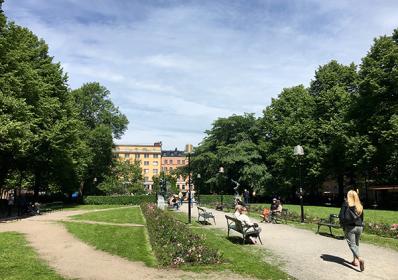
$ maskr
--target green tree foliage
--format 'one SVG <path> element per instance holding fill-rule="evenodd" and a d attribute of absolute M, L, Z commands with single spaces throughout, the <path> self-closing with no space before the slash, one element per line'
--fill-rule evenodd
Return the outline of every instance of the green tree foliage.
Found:
<path fill-rule="evenodd" d="M 130 163 L 129 161 L 122 161 L 114 160 L 112 169 L 110 174 L 105 176 L 104 180 L 99 184 L 98 188 L 102 191 L 108 195 L 118 195 L 143 194 L 145 193 L 143 185 L 142 169 L 139 162 L 135 161 Z"/>
<path fill-rule="evenodd" d="M 97 83 L 85 84 L 79 89 L 72 92 L 68 91 L 67 78 L 59 63 L 54 63 L 52 58 L 48 54 L 48 47 L 44 41 L 38 38 L 26 28 L 21 27 L 12 22 L 8 22 L 1 8 L 2 0 L 0 6 L 0 188 L 11 188 L 28 186 L 33 188 L 37 197 L 39 190 L 57 189 L 69 193 L 83 187 L 85 182 L 90 181 L 95 177 L 102 179 L 104 175 L 108 174 L 111 166 L 113 137 L 119 138 L 127 128 L 127 119 L 113 104 L 109 98 L 109 91 Z"/>
<path fill-rule="evenodd" d="M 198 181 L 194 175 L 200 173 L 206 180 L 201 186 L 201 191 L 207 192 L 209 191 L 229 193 L 234 193 L 233 189 L 234 185 L 231 181 L 231 179 L 239 182 L 243 188 L 247 188 L 258 192 L 262 192 L 262 187 L 270 176 L 258 148 L 258 134 L 257 121 L 253 114 L 245 114 L 242 116 L 234 115 L 228 118 L 220 118 L 213 123 L 213 128 L 206 132 L 207 136 L 199 147 L 195 150 L 195 154 L 192 158 L 192 169 L 196 171 L 193 174 L 194 181 Z M 220 166 L 224 167 L 225 174 L 218 174 Z"/>
<path fill-rule="evenodd" d="M 363 160 L 368 171 L 372 171 L 372 176 L 380 182 L 389 183 L 397 182 L 398 176 L 398 163 L 397 158 L 398 152 L 396 143 L 398 107 L 398 29 L 395 29 L 392 36 L 383 36 L 374 40 L 374 43 L 367 55 L 363 58 L 359 74 L 360 79 L 358 95 L 354 102 L 353 115 L 359 133 L 367 137 L 368 143 L 368 148 L 371 152 L 367 154 L 366 160 Z"/>
<path fill-rule="evenodd" d="M 284 89 L 277 99 L 273 99 L 271 105 L 264 110 L 264 115 L 259 121 L 259 125 L 262 137 L 260 144 L 262 153 L 270 170 L 272 177 L 268 185 L 263 186 L 267 193 L 277 193 L 284 196 L 294 193 L 299 185 L 298 178 L 298 164 L 300 164 L 293 154 L 293 147 L 299 144 L 303 146 L 306 154 L 301 163 L 304 170 L 303 174 L 307 174 L 305 181 L 305 185 L 312 184 L 317 181 L 322 172 L 317 161 L 318 155 L 318 151 L 313 145 L 315 141 L 317 124 L 313 117 L 315 110 L 315 101 L 313 96 L 301 85 L 294 87 Z"/>

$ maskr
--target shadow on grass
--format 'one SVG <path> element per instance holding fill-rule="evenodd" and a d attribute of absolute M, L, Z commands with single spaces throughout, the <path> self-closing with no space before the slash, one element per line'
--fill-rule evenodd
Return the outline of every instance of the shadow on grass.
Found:
<path fill-rule="evenodd" d="M 323 233 L 321 232 L 317 234 L 327 237 L 333 238 L 337 240 L 344 240 L 344 236 L 340 236 L 332 235 L 328 233 Z"/>
<path fill-rule="evenodd" d="M 319 257 L 325 261 L 329 262 L 333 262 L 344 266 L 358 272 L 360 272 L 352 266 L 349 262 L 344 259 L 340 257 L 335 256 L 326 254 L 323 254 Z"/>

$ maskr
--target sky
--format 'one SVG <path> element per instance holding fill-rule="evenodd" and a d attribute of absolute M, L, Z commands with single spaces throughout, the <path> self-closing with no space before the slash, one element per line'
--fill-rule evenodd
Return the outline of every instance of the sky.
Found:
<path fill-rule="evenodd" d="M 114 141 L 119 144 L 151 144 L 162 140 L 163 149 L 184 149 L 186 143 L 198 145 L 217 118 L 230 116 L 234 114 L 254 113 L 258 116 L 284 88 L 302 84 L 308 86 L 317 68 L 333 59 L 344 64 L 354 63 L 359 64 L 371 46 L 374 38 L 383 35 L 390 35 L 398 25 L 398 1 L 363 1 L 263 0 L 195 0 L 155 0 L 6 0 L 3 7 L 8 19 L 28 28 L 49 45 L 49 52 L 68 74 L 70 88 L 75 89 L 88 82 L 98 81 L 111 92 L 111 100 L 129 120 L 128 129 L 122 138 Z"/>

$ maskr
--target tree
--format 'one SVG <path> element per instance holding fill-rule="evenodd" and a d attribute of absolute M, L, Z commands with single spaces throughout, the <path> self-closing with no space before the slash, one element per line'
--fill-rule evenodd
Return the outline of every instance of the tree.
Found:
<path fill-rule="evenodd" d="M 263 115 L 258 124 L 261 137 L 259 145 L 262 156 L 265 160 L 265 164 L 269 167 L 269 172 L 271 177 L 265 188 L 265 192 L 269 194 L 280 195 L 286 197 L 294 197 L 296 191 L 299 185 L 298 160 L 293 156 L 293 147 L 300 144 L 304 147 L 305 153 L 302 164 L 303 164 L 304 186 L 311 187 L 319 185 L 319 181 L 322 173 L 318 163 L 318 148 L 314 145 L 316 137 L 316 122 L 313 118 L 315 107 L 315 103 L 314 98 L 303 85 L 284 89 L 277 99 L 273 99 L 271 104 L 263 111 Z"/>
<path fill-rule="evenodd" d="M 358 96 L 355 98 L 352 111 L 352 118 L 354 119 L 358 134 L 366 138 L 367 142 L 366 148 L 369 152 L 365 154 L 365 158 L 360 161 L 368 169 L 375 170 L 372 175 L 380 183 L 395 183 L 398 179 L 397 148 L 395 135 L 397 131 L 398 101 L 398 31 L 396 28 L 391 36 L 382 36 L 374 40 L 374 43 L 367 54 L 362 60 L 359 75 L 360 80 Z"/>
<path fill-rule="evenodd" d="M 325 175 L 336 176 L 338 184 L 339 193 L 339 197 L 342 202 L 344 191 L 344 175 L 349 174 L 352 182 L 354 178 L 353 162 L 347 157 L 348 151 L 357 148 L 350 145 L 357 142 L 349 141 L 350 136 L 356 137 L 352 132 L 354 128 L 351 123 L 348 116 L 353 96 L 357 91 L 358 77 L 354 63 L 348 66 L 340 64 L 333 60 L 327 64 L 319 67 L 315 74 L 315 80 L 312 81 L 309 90 L 310 94 L 314 97 L 315 107 L 313 119 L 317 121 L 317 146 L 322 147 L 319 151 L 320 166 L 321 166 Z"/>
<path fill-rule="evenodd" d="M 80 172 L 80 189 L 82 193 L 94 192 L 87 189 L 84 191 L 84 184 L 90 185 L 95 177 L 101 180 L 109 171 L 109 166 L 111 166 L 112 158 L 113 137 L 120 138 L 127 128 L 128 120 L 112 102 L 109 98 L 110 92 L 98 83 L 87 83 L 80 88 L 72 91 L 71 95 L 75 107 L 77 111 L 78 118 L 82 120 L 84 127 L 82 127 L 83 137 L 81 138 L 85 142 L 85 146 L 88 150 L 86 153 L 86 168 Z"/>
<path fill-rule="evenodd" d="M 195 155 L 192 157 L 191 164 L 194 175 L 200 173 L 206 185 L 201 185 L 201 193 L 212 191 L 232 193 L 234 185 L 231 183 L 231 179 L 239 181 L 242 187 L 257 191 L 259 193 L 263 192 L 263 187 L 268 178 L 269 174 L 261 156 L 258 150 L 257 141 L 258 141 L 257 120 L 253 114 L 245 114 L 241 116 L 236 115 L 226 118 L 220 118 L 215 121 L 211 130 L 206 131 L 207 136 L 201 144 L 195 150 Z M 221 166 L 225 168 L 224 181 L 220 183 L 218 171 Z"/>
<path fill-rule="evenodd" d="M 134 162 L 114 160 L 112 169 L 110 175 L 105 176 L 104 180 L 99 184 L 98 188 L 102 191 L 109 195 L 113 195 L 117 194 L 120 195 L 141 194 L 145 193 L 143 186 L 142 170 L 139 162 L 135 161 Z"/>

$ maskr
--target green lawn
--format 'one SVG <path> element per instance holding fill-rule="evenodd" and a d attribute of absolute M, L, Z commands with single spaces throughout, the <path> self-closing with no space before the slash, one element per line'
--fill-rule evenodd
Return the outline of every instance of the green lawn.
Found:
<path fill-rule="evenodd" d="M 14 280 L 21 279 L 21 280 L 32 279 L 50 280 L 57 279 L 65 279 L 56 274 L 53 270 L 49 268 L 47 264 L 39 259 L 36 253 L 28 245 L 22 234 L 11 232 L 7 232 L 5 233 L 0 233 L 0 279 Z"/>
<path fill-rule="evenodd" d="M 398 223 L 398 211 L 377 210 L 369 209 L 365 209 L 365 221 L 377 223 L 388 223 L 386 224 Z M 372 234 L 368 234 L 365 227 L 364 233 L 360 236 L 363 242 L 389 248 L 398 251 L 398 239 L 383 237 Z M 310 220 L 315 220 L 328 217 L 332 213 L 338 214 L 340 209 L 336 207 L 310 206 L 304 206 L 304 210 L 306 217 L 310 218 Z M 317 231 L 317 227 L 316 223 L 308 223 L 302 224 L 289 221 L 289 225 L 313 231 L 314 233 Z M 294 213 L 300 215 L 300 205 L 293 205 L 287 204 L 283 207 Z M 333 229 L 333 233 L 337 236 L 343 237 L 343 229 Z M 269 207 L 269 205 L 259 204 L 252 204 L 251 207 L 260 209 L 264 207 Z M 321 233 L 329 233 L 329 229 L 326 227 L 321 227 Z M 249 214 L 254 218 L 259 218 L 257 212 L 253 212 Z"/>
<path fill-rule="evenodd" d="M 112 254 L 120 256 L 132 261 L 142 261 L 148 266 L 152 267 L 157 265 L 157 262 L 151 250 L 148 239 L 146 229 L 145 227 L 127 227 L 115 226 L 101 225 L 85 224 L 69 222 L 65 222 L 67 230 L 78 238 L 100 250 L 108 252 Z M 106 212 L 98 212 L 99 215 L 107 213 Z"/>
<path fill-rule="evenodd" d="M 140 208 L 138 207 L 123 208 L 111 210 L 95 212 L 78 215 L 72 216 L 72 219 L 81 220 L 86 220 L 103 222 L 118 223 L 144 224 L 144 219 L 141 212 Z"/>
<path fill-rule="evenodd" d="M 398 223 L 398 211 L 379 210 L 369 209 L 364 209 L 364 217 L 366 222 L 383 223 L 387 224 L 391 224 Z M 327 218 L 331 214 L 338 214 L 341 208 L 337 207 L 317 206 L 304 206 L 304 210 L 305 216 L 312 219 Z M 290 211 L 289 212 L 295 213 L 299 215 L 301 210 L 299 205 L 286 204 L 282 206 Z M 271 204 L 251 204 L 250 206 L 253 208 L 263 209 L 264 207 L 269 208 Z"/>
<path fill-rule="evenodd" d="M 182 267 L 182 269 L 196 272 L 217 271 L 223 271 L 228 270 L 242 275 L 246 275 L 260 279 L 295 279 L 279 269 L 280 263 L 274 258 L 270 252 L 258 247 L 251 245 L 242 245 L 240 237 L 227 239 L 225 232 L 223 230 L 215 229 L 207 229 L 193 221 L 191 227 L 194 232 L 205 237 L 206 243 L 209 247 L 219 249 L 222 253 L 223 257 L 226 261 L 222 264 L 214 265 L 187 265 Z M 174 212 L 176 218 L 184 222 L 187 222 L 186 214 Z"/>
<path fill-rule="evenodd" d="M 126 205 L 93 205 L 77 204 L 67 205 L 67 204 L 62 207 L 63 210 L 90 210 L 101 209 L 116 208 L 129 207 Z"/>

